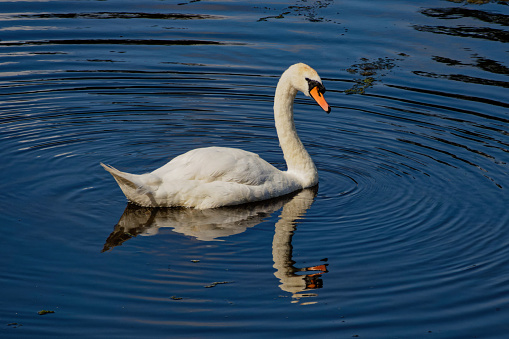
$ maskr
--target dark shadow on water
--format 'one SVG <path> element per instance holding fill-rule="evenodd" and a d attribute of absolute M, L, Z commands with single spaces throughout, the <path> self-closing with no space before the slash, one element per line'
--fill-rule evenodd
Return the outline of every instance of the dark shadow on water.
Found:
<path fill-rule="evenodd" d="M 22 14 L 14 16 L 12 17 L 17 18 L 44 19 L 54 19 L 52 18 L 61 19 L 146 19 L 169 20 L 182 20 L 205 19 L 220 19 L 223 17 L 210 15 L 187 14 L 177 13 L 151 13 L 129 12 L 91 12 L 87 13 L 50 13 Z"/>
<path fill-rule="evenodd" d="M 493 86 L 505 88 L 509 88 L 509 82 L 487 79 L 476 77 L 469 76 L 461 74 L 439 74 L 431 72 L 419 71 L 412 72 L 417 75 L 430 78 L 441 79 L 446 79 L 466 83 L 476 84 L 480 85 Z"/>
<path fill-rule="evenodd" d="M 289 6 L 282 9 L 277 9 L 266 7 L 263 8 L 266 10 L 275 10 L 277 14 L 273 15 L 266 16 L 259 19 L 258 21 L 268 21 L 274 19 L 284 19 L 287 15 L 294 16 L 302 16 L 306 21 L 313 22 L 317 22 L 330 21 L 323 17 L 319 14 L 321 10 L 326 8 L 334 2 L 333 0 L 329 0 L 308 2 L 307 0 L 301 0 L 295 2 L 295 4 Z"/>
<path fill-rule="evenodd" d="M 149 208 L 128 204 L 123 214 L 114 229 L 105 242 L 102 252 L 108 251 L 139 235 L 147 236 L 156 235 L 161 227 L 169 227 L 175 232 L 190 236 L 202 241 L 221 241 L 222 238 L 241 233 L 261 223 L 273 213 L 282 208 L 278 221 L 275 225 L 275 232 L 272 245 L 273 266 L 276 270 L 275 275 L 279 280 L 281 289 L 292 294 L 295 299 L 314 295 L 298 293 L 320 288 L 324 285 L 320 275 L 327 272 L 327 264 L 300 268 L 295 266 L 296 262 L 292 259 L 293 253 L 292 240 L 298 221 L 307 211 L 311 207 L 318 190 L 317 186 L 290 195 L 265 201 L 237 206 L 203 210 L 184 208 Z"/>
<path fill-rule="evenodd" d="M 485 27 L 460 25 L 454 26 L 445 26 L 439 25 L 435 26 L 425 25 L 418 25 L 412 26 L 418 31 L 449 35 L 460 37 L 464 37 L 503 42 L 509 42 L 509 32 L 503 29 L 491 27 L 487 27 L 487 23 L 502 26 L 509 26 L 509 16 L 503 14 L 493 13 L 476 9 L 460 7 L 454 7 L 452 8 L 431 8 L 422 10 L 421 13 L 426 16 L 446 20 L 453 20 L 463 18 L 471 18 L 486 23 Z"/>
<path fill-rule="evenodd" d="M 455 66 L 459 65 L 462 66 L 467 66 L 476 67 L 484 71 L 492 73 L 497 74 L 509 75 L 509 67 L 504 66 L 501 62 L 487 58 L 481 57 L 475 55 L 471 58 L 475 61 L 471 63 L 460 62 L 462 61 L 449 58 L 436 56 L 432 58 L 434 61 L 439 62 L 445 64 L 449 66 Z M 502 84 L 501 87 L 507 87 Z"/>
<path fill-rule="evenodd" d="M 437 26 L 430 26 L 422 25 L 420 26 L 414 26 L 415 29 L 419 31 L 461 37 L 474 38 L 494 41 L 503 42 L 509 42 L 509 32 L 504 30 L 486 27 L 459 27 Z"/>
<path fill-rule="evenodd" d="M 223 42 L 204 40 L 174 40 L 140 39 L 68 39 L 70 40 L 63 39 L 59 40 L 40 40 L 24 41 L 0 42 L 0 46 L 16 46 L 39 45 L 154 45 L 158 46 L 189 45 L 244 45 L 241 43 Z"/>
<path fill-rule="evenodd" d="M 464 38 L 478 39 L 493 42 L 500 42 L 505 43 L 509 42 L 509 32 L 506 28 L 509 24 L 509 15 L 479 9 L 483 7 L 476 7 L 476 8 L 462 6 L 460 7 L 438 8 L 429 8 L 421 10 L 420 13 L 428 17 L 442 20 L 449 25 L 414 25 L 413 28 L 417 31 L 436 34 Z M 472 62 L 458 60 L 448 57 L 435 55 L 432 59 L 437 62 L 451 67 L 464 66 L 474 67 L 491 74 L 509 75 L 509 68 L 503 64 L 505 60 L 498 61 L 491 58 L 481 56 L 476 53 L 471 56 Z M 438 79 L 445 79 L 457 82 L 506 88 L 509 88 L 509 82 L 502 80 L 497 80 L 472 76 L 463 74 L 440 74 L 433 72 L 419 70 L 412 72 L 419 76 Z M 481 1 L 481 3 L 486 3 L 490 1 Z"/>
<path fill-rule="evenodd" d="M 478 20 L 482 21 L 486 23 L 490 23 L 499 24 L 505 26 L 509 26 L 509 16 L 503 14 L 495 13 L 484 11 L 478 9 L 474 9 L 466 7 L 451 7 L 449 8 L 431 8 L 422 10 L 421 13 L 427 15 L 425 16 L 434 17 L 440 19 L 449 19 L 470 18 L 474 18 Z"/>

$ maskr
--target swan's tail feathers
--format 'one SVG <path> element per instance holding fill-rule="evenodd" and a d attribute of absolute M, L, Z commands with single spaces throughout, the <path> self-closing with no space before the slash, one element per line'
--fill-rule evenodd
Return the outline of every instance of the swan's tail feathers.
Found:
<path fill-rule="evenodd" d="M 101 166 L 112 175 L 120 187 L 127 199 L 132 202 L 141 206 L 150 207 L 155 207 L 159 205 L 154 198 L 154 189 L 150 184 L 154 181 L 151 174 L 145 174 L 139 175 L 122 172 L 111 166 L 101 163 Z"/>

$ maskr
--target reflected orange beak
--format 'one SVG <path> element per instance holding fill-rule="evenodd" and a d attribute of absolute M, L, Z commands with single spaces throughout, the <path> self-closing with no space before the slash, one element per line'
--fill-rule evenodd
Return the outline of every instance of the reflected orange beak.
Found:
<path fill-rule="evenodd" d="M 316 102 L 320 105 L 322 109 L 328 113 L 330 113 L 331 109 L 331 108 L 325 100 L 322 94 L 318 89 L 318 87 L 314 87 L 310 92 L 310 94 Z"/>

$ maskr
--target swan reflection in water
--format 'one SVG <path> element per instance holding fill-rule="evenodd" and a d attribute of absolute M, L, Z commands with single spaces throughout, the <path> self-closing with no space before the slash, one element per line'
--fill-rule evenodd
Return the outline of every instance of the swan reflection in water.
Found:
<path fill-rule="evenodd" d="M 274 274 L 280 281 L 279 287 L 285 291 L 291 293 L 296 303 L 300 298 L 315 295 L 307 293 L 299 294 L 304 292 L 322 287 L 321 275 L 327 272 L 327 263 L 312 267 L 297 268 L 292 258 L 292 239 L 298 219 L 303 216 L 312 204 L 317 192 L 317 186 L 314 187 L 302 190 L 294 194 L 266 201 L 244 205 L 201 210 L 186 208 L 154 208 L 140 207 L 130 204 L 126 208 L 118 223 L 104 245 L 103 252 L 107 251 L 138 235 L 147 236 L 156 235 L 160 227 L 170 227 L 176 232 L 204 241 L 221 241 L 222 238 L 244 232 L 247 228 L 254 227 L 282 207 L 278 222 L 275 225 L 275 232 L 272 245 L 273 267 L 277 270 Z"/>

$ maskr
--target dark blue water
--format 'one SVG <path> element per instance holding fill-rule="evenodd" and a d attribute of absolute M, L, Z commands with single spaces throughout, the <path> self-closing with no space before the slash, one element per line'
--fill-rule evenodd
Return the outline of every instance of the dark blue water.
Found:
<path fill-rule="evenodd" d="M 509 334 L 509 44 L 509 7 L 506 0 L 473 4 L 466 1 L 276 1 L 272 2 L 210 1 L 0 1 L 0 228 L 0 338 L 171 338 L 248 337 L 395 338 L 507 338 Z M 315 68 L 323 79 L 332 113 L 328 115 L 301 94 L 294 105 L 298 132 L 319 169 L 319 189 L 253 205 L 208 211 L 143 209 L 129 206 L 113 178 L 98 165 L 101 161 L 135 174 L 150 171 L 187 150 L 211 145 L 235 147 L 255 152 L 281 169 L 286 168 L 273 125 L 272 107 L 274 88 L 281 73 L 294 62 L 305 62 Z"/>

